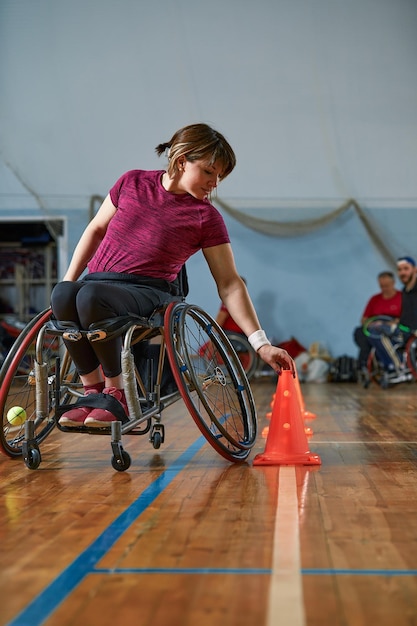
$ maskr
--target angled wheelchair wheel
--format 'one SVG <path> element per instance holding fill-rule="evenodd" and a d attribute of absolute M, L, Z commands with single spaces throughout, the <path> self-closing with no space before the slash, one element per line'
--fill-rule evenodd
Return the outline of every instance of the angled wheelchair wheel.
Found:
<path fill-rule="evenodd" d="M 240 361 L 249 381 L 252 379 L 259 365 L 259 359 L 257 354 L 249 343 L 246 337 L 238 333 L 230 332 L 226 331 L 226 335 L 233 347 Z"/>
<path fill-rule="evenodd" d="M 168 356 L 178 388 L 191 415 L 202 433 L 215 450 L 229 461 L 242 461 L 247 458 L 256 440 L 257 428 L 257 421 L 255 405 L 249 383 L 241 362 L 224 332 L 209 315 L 197 306 L 180 303 L 169 305 L 166 311 L 164 328 Z M 212 347 L 209 352 L 201 349 L 208 344 Z"/>
<path fill-rule="evenodd" d="M 363 332 L 365 336 L 370 337 L 376 338 L 380 338 L 381 334 L 384 334 L 390 337 L 397 327 L 397 323 L 394 318 L 384 315 L 380 315 L 378 316 L 374 316 L 368 319 L 363 326 Z"/>
<path fill-rule="evenodd" d="M 367 367 L 369 375 L 369 379 L 366 385 L 363 385 L 367 388 L 370 382 L 374 382 L 383 388 L 387 388 L 388 386 L 387 378 L 386 373 L 381 363 L 377 360 L 375 352 L 375 348 L 372 348 L 367 361 Z"/>
<path fill-rule="evenodd" d="M 25 424 L 10 424 L 7 417 L 9 409 L 16 406 L 24 408 L 26 412 L 26 419 L 34 422 L 34 441 L 39 443 L 46 438 L 55 426 L 54 411 L 55 399 L 57 395 L 56 362 L 59 356 L 60 368 L 60 389 L 67 389 L 71 386 L 77 386 L 78 376 L 66 350 L 61 338 L 44 332 L 41 346 L 45 370 L 44 401 L 46 408 L 42 415 L 37 414 L 36 407 L 36 397 L 38 392 L 35 375 L 35 366 L 36 344 L 39 333 L 51 316 L 49 309 L 37 315 L 22 331 L 16 340 L 8 354 L 0 372 L 0 413 L 2 417 L 2 427 L 0 431 L 0 451 L 10 457 L 21 456 L 25 432 Z M 61 404 L 70 400 L 70 395 L 66 391 L 60 399 Z"/>
<path fill-rule="evenodd" d="M 417 380 L 417 337 L 413 334 L 408 340 L 405 347 L 405 352 L 407 365 L 413 377 Z"/>

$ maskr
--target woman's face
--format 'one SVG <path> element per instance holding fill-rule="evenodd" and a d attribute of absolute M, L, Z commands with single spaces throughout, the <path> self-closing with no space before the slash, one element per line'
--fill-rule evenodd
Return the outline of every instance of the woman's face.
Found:
<path fill-rule="evenodd" d="M 202 160 L 190 161 L 184 159 L 178 162 L 179 177 L 178 184 L 178 189 L 189 194 L 198 199 L 206 199 L 213 191 L 217 186 L 220 181 L 222 173 L 222 169 L 220 163 L 216 161 L 215 163 L 210 165 L 206 162 Z"/>

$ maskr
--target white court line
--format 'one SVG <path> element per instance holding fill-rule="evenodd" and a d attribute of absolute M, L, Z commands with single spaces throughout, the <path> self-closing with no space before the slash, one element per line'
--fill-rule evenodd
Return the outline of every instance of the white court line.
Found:
<path fill-rule="evenodd" d="M 271 578 L 270 584 L 268 610 L 266 626 L 305 626 L 304 604 L 302 586 L 299 531 L 298 501 L 295 466 L 281 466 L 279 472 L 278 500 L 274 534 L 274 541 Z"/>

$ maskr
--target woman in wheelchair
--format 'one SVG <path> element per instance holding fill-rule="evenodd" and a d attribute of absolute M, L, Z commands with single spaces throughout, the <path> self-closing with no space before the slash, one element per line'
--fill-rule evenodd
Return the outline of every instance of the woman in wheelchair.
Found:
<path fill-rule="evenodd" d="M 156 146 L 157 155 L 167 154 L 168 166 L 166 171 L 131 170 L 122 175 L 112 187 L 100 208 L 83 233 L 62 282 L 56 285 L 51 296 L 52 311 L 58 323 L 71 325 L 81 330 L 87 330 L 95 323 L 125 315 L 149 316 L 155 309 L 180 297 L 176 280 L 185 263 L 195 252 L 202 250 L 216 284 L 220 298 L 259 356 L 278 373 L 281 369 L 290 369 L 295 376 L 294 362 L 286 351 L 271 345 L 261 327 L 244 282 L 237 272 L 229 237 L 222 216 L 210 202 L 210 196 L 220 181 L 231 173 L 236 163 L 234 152 L 224 136 L 205 124 L 194 124 L 178 130 L 168 142 Z M 60 418 L 59 423 L 67 427 L 84 425 L 93 428 L 106 426 L 119 419 L 118 405 L 127 413 L 120 358 L 122 343 L 120 336 L 93 343 L 82 333 L 77 341 L 64 341 L 84 386 L 84 395 L 103 394 L 110 400 L 106 408 L 82 406 L 68 410 Z M 80 279 L 86 268 L 89 272 Z"/>
<path fill-rule="evenodd" d="M 384 376 L 382 380 L 387 384 L 393 384 L 410 380 L 417 375 L 415 365 L 415 351 L 417 323 L 417 273 L 416 262 L 412 257 L 404 256 L 397 259 L 397 275 L 404 286 L 402 291 L 401 314 L 398 324 L 394 324 L 388 320 L 377 320 L 369 325 L 367 331 L 370 343 L 374 346 L 375 360 L 384 369 Z"/>

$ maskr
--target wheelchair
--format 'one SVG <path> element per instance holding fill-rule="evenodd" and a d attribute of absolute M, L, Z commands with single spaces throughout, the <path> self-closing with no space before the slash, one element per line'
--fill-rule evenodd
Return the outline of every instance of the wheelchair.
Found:
<path fill-rule="evenodd" d="M 260 360 L 257 354 L 248 341 L 246 337 L 242 334 L 224 329 L 225 334 L 232 345 L 239 359 L 249 381 L 257 374 Z M 207 358 L 211 357 L 212 346 L 210 340 L 204 345 L 199 348 L 199 354 Z"/>
<path fill-rule="evenodd" d="M 407 382 L 411 382 L 417 380 L 417 333 L 412 334 L 405 343 L 400 341 L 396 342 L 392 342 L 389 340 L 397 325 L 393 319 L 387 316 L 376 316 L 367 321 L 364 327 L 364 333 L 369 337 L 374 336 L 380 338 L 385 336 L 389 342 L 387 342 L 388 351 L 393 350 L 393 359 L 394 369 L 389 371 L 386 368 L 377 358 L 375 347 L 372 348 L 368 358 L 367 367 L 368 374 L 366 378 L 362 378 L 362 383 L 365 388 L 369 387 L 370 383 L 374 382 L 384 389 L 396 384 Z M 378 332 L 383 326 L 383 333 Z"/>
<path fill-rule="evenodd" d="M 252 347 L 245 335 L 233 331 L 225 330 L 224 332 L 232 345 L 240 361 L 248 379 L 250 382 L 254 379 L 270 379 L 277 380 L 277 375 L 272 368 L 265 364 Z M 206 356 L 209 356 L 210 345 L 209 342 L 206 346 L 202 346 L 201 349 L 203 355 L 206 351 Z"/>
<path fill-rule="evenodd" d="M 0 452 L 11 458 L 22 457 L 28 469 L 37 469 L 41 462 L 40 445 L 55 428 L 65 432 L 79 432 L 95 435 L 110 435 L 113 469 L 123 472 L 130 467 L 131 459 L 121 443 L 124 435 L 148 435 L 154 449 L 158 449 L 164 441 L 165 427 L 162 421 L 163 410 L 181 398 L 197 427 L 216 452 L 230 462 L 242 462 L 248 457 L 257 437 L 257 415 L 249 382 L 241 362 L 228 338 L 212 317 L 199 307 L 178 299 L 153 312 L 150 317 L 130 316 L 115 318 L 93 325 L 86 331 L 53 320 L 51 308 L 39 313 L 21 332 L 7 355 L 0 372 L 0 408 L 2 416 L 2 427 L 0 431 Z M 83 398 L 83 386 L 63 340 L 76 341 L 83 332 L 92 343 L 120 335 L 123 339 L 121 362 L 129 418 L 123 413 L 115 423 L 100 429 L 83 426 L 70 428 L 58 424 L 60 416 L 75 404 L 87 406 L 92 397 Z M 9 409 L 16 406 L 25 408 L 26 420 L 20 425 L 9 423 L 7 416 Z M 200 354 L 203 345 L 210 345 L 209 354 Z"/>

